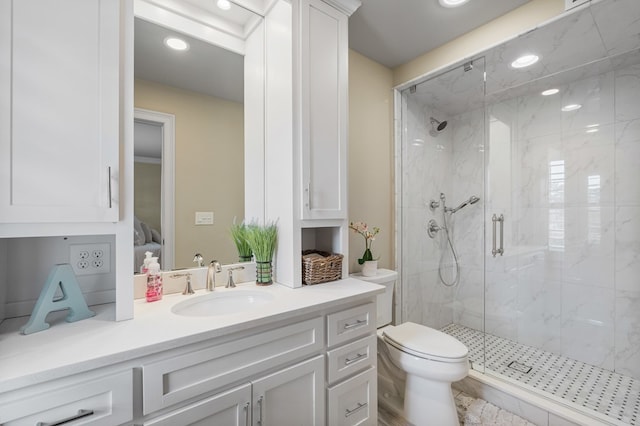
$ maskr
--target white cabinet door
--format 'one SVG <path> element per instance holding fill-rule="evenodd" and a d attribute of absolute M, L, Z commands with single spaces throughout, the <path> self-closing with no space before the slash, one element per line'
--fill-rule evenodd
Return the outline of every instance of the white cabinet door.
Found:
<path fill-rule="evenodd" d="M 225 392 L 209 397 L 190 405 L 180 408 L 160 417 L 145 422 L 143 426 L 171 426 L 181 424 L 195 426 L 224 425 L 227 426 L 249 426 L 251 421 L 250 416 L 250 412 L 251 384 L 246 384 Z"/>
<path fill-rule="evenodd" d="M 320 426 L 325 425 L 324 356 L 320 355 L 309 360 L 281 370 L 253 382 L 253 426 L 275 426 L 288 425 L 311 426 Z"/>
<path fill-rule="evenodd" d="M 301 85 L 302 195 L 302 219 L 346 219 L 347 190 L 346 171 L 347 164 L 348 76 L 348 17 L 320 0 L 301 0 L 300 5 L 301 32 L 300 37 Z"/>
<path fill-rule="evenodd" d="M 114 222 L 118 221 L 119 97 L 119 66 L 120 0 L 3 0 L 0 4 L 0 223 L 65 222 Z"/>

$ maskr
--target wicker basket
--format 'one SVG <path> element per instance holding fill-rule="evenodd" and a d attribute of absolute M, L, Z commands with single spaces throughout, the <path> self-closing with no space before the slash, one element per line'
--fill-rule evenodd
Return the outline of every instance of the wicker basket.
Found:
<path fill-rule="evenodd" d="M 343 254 L 335 254 L 314 250 L 306 250 L 302 252 L 302 272 L 303 284 L 308 285 L 316 284 L 338 280 L 342 278 L 342 268 Z"/>

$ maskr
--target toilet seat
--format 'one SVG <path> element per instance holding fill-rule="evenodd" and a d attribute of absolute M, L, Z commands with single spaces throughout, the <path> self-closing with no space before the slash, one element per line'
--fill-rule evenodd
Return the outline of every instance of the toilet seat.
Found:
<path fill-rule="evenodd" d="M 451 363 L 464 361 L 468 355 L 468 351 L 467 347 L 453 337 L 437 330 L 418 324 L 407 322 L 397 326 L 385 328 L 382 334 L 385 341 L 399 350 L 417 357 L 442 362 L 446 362 Z"/>

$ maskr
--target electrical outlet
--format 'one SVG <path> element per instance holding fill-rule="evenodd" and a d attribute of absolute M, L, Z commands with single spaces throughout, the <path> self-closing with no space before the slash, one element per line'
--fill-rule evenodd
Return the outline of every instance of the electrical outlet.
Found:
<path fill-rule="evenodd" d="M 105 274 L 110 272 L 110 243 L 95 243 L 93 244 L 74 244 L 70 245 L 70 251 L 69 262 L 76 275 L 84 275 Z"/>

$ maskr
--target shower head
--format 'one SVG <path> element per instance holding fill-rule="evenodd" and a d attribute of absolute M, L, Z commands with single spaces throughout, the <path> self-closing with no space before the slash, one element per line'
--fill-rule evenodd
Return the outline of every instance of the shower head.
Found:
<path fill-rule="evenodd" d="M 473 194 L 469 199 L 466 200 L 457 207 L 449 210 L 451 213 L 455 213 L 459 210 L 467 206 L 467 205 L 471 205 L 476 203 L 481 199 Z"/>
<path fill-rule="evenodd" d="M 445 129 L 447 125 L 447 121 L 440 121 L 432 117 L 430 117 L 430 122 L 434 130 L 438 131 L 436 132 L 440 132 Z"/>

